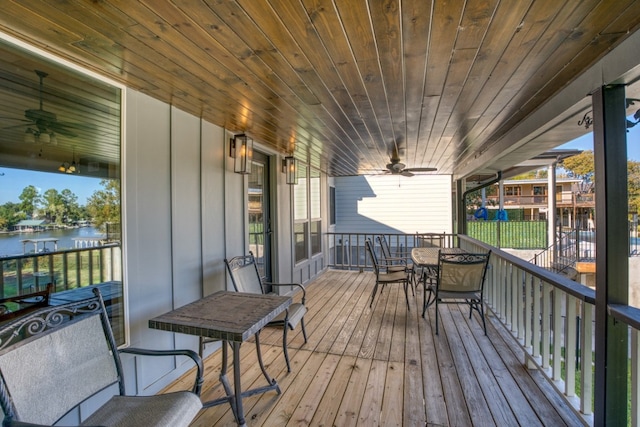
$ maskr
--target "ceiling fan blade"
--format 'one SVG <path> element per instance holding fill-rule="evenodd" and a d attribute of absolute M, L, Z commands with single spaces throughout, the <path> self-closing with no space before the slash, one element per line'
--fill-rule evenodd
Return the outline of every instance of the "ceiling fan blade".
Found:
<path fill-rule="evenodd" d="M 63 136 L 70 137 L 75 137 L 78 135 L 77 134 L 70 130 L 64 125 L 60 123 L 55 122 L 47 125 L 48 128 L 52 131 Z"/>
<path fill-rule="evenodd" d="M 405 171 L 418 172 L 428 172 L 437 171 L 437 168 L 429 167 L 418 167 L 416 168 L 410 168 L 404 169 Z"/>
<path fill-rule="evenodd" d="M 24 123 L 16 125 L 9 126 L 1 128 L 3 130 L 13 129 L 25 127 L 29 126 L 31 123 L 32 122 L 24 121 Z"/>
<path fill-rule="evenodd" d="M 404 171 L 400 172 L 400 175 L 407 177 L 413 177 L 414 175 L 413 173 L 408 170 L 402 170 Z"/>

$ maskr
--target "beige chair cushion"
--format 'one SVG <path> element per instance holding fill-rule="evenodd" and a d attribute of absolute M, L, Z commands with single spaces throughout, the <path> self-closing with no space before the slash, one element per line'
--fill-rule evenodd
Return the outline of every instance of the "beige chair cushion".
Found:
<path fill-rule="evenodd" d="M 166 427 L 188 427 L 202 407 L 202 404 L 199 397 L 193 393 L 185 391 L 153 396 L 115 396 L 83 422 L 82 426 L 129 427 Z"/>

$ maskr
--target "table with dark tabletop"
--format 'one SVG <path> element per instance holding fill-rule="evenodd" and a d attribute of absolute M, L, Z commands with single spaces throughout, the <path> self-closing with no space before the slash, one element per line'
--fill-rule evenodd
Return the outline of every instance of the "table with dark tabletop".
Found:
<path fill-rule="evenodd" d="M 288 308 L 292 301 L 290 297 L 275 295 L 254 294 L 224 291 L 220 291 L 149 320 L 150 328 L 222 340 L 223 363 L 220 378 L 226 393 L 226 397 L 203 403 L 204 407 L 210 407 L 226 402 L 230 403 L 238 425 L 246 425 L 241 398 L 274 389 L 280 395 L 280 389 L 275 379 L 270 378 L 265 369 L 262 360 L 259 341 L 259 331 L 273 319 Z M 256 339 L 256 346 L 259 363 L 268 385 L 242 392 L 240 381 L 240 345 L 253 335 Z M 231 346 L 233 353 L 234 387 L 232 391 L 227 378 L 227 343 Z"/>

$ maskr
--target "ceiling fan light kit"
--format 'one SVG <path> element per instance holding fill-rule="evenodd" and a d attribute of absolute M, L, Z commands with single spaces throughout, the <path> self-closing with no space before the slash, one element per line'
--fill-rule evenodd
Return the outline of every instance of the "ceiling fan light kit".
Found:
<path fill-rule="evenodd" d="M 29 144 L 33 144 L 37 143 L 44 144 L 57 145 L 57 135 L 53 132 L 41 132 L 32 128 L 27 128 L 25 132 L 24 139 L 24 143 Z"/>

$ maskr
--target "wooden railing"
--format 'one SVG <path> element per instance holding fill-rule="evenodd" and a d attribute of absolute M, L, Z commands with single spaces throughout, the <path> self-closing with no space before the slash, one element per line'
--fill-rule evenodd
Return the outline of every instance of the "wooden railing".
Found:
<path fill-rule="evenodd" d="M 55 287 L 55 292 L 59 292 L 100 283 L 115 281 L 122 281 L 121 249 L 120 244 L 114 243 L 101 246 L 37 253 L 4 257 L 0 258 L 0 296 L 18 295 L 44 289 L 48 283 L 53 283 Z"/>
<path fill-rule="evenodd" d="M 595 290 L 479 241 L 464 235 L 446 235 L 442 246 L 458 246 L 472 252 L 492 251 L 485 290 L 485 299 L 487 307 L 521 347 L 526 355 L 525 362 L 528 368 L 539 370 L 552 386 L 565 398 L 588 425 L 593 425 L 594 368 L 595 354 L 594 340 L 595 322 Z M 627 306 L 612 306 L 608 310 L 616 320 L 628 325 L 630 336 L 630 384 L 623 382 L 619 387 L 630 387 L 630 404 L 629 425 L 640 426 L 640 309 Z M 371 262 L 365 254 L 364 241 L 368 238 L 377 243 L 375 233 L 328 233 L 326 237 L 330 255 L 329 267 L 364 270 L 371 268 Z M 419 244 L 415 234 L 385 234 L 392 248 L 408 252 Z"/>
<path fill-rule="evenodd" d="M 452 247 L 457 246 L 457 237 L 451 234 L 439 233 L 417 233 L 413 234 L 393 233 L 325 233 L 325 247 L 328 248 L 329 254 L 328 266 L 332 268 L 363 271 L 372 268 L 372 264 L 365 250 L 365 242 L 367 238 L 373 242 L 377 255 L 381 257 L 377 236 L 384 236 L 387 240 L 392 253 L 404 253 L 408 255 L 412 248 L 424 246 Z"/>
<path fill-rule="evenodd" d="M 485 289 L 485 301 L 495 316 L 516 339 L 525 351 L 528 368 L 537 368 L 547 379 L 572 405 L 588 424 L 592 424 L 593 374 L 595 353 L 593 344 L 595 291 L 585 286 L 478 241 L 465 236 L 459 236 L 460 246 L 466 250 L 484 252 L 492 250 L 490 266 Z"/>

